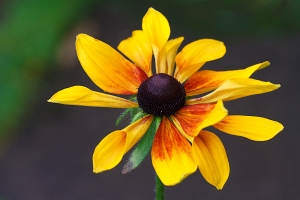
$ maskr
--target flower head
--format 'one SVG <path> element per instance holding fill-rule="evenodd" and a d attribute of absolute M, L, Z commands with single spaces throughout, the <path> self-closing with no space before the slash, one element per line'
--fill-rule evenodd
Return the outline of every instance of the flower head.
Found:
<path fill-rule="evenodd" d="M 191 173 L 195 172 L 198 167 L 204 178 L 218 189 L 223 187 L 229 175 L 229 164 L 224 146 L 219 138 L 213 133 L 202 129 L 212 126 L 226 133 L 244 137 L 257 141 L 264 141 L 270 139 L 283 129 L 282 125 L 276 121 L 254 116 L 247 116 L 229 115 L 222 102 L 272 91 L 280 87 L 279 85 L 248 78 L 256 71 L 268 66 L 269 62 L 260 63 L 241 70 L 223 71 L 198 70 L 207 62 L 220 58 L 227 52 L 223 42 L 211 39 L 201 39 L 188 44 L 177 54 L 178 49 L 183 40 L 183 36 L 169 40 L 170 28 L 167 19 L 159 12 L 150 7 L 142 21 L 142 30 L 133 31 L 132 36 L 124 40 L 119 44 L 118 48 L 128 59 L 108 45 L 103 42 L 84 34 L 78 34 L 76 42 L 76 49 L 79 60 L 84 70 L 96 85 L 107 93 L 93 91 L 83 86 L 75 86 L 61 90 L 50 98 L 49 102 L 62 104 L 101 107 L 126 108 L 132 115 L 132 123 L 123 129 L 115 131 L 107 135 L 97 146 L 93 155 L 93 168 L 96 173 L 111 169 L 117 165 L 131 148 L 139 142 L 137 147 L 138 151 L 134 151 L 125 167 L 124 173 L 134 168 L 141 162 L 140 155 L 147 153 L 150 148 L 153 167 L 161 180 L 166 185 L 174 185 L 180 182 Z M 129 100 L 106 93 L 126 95 L 133 95 Z M 152 56 L 154 58 L 155 74 L 152 70 Z"/>

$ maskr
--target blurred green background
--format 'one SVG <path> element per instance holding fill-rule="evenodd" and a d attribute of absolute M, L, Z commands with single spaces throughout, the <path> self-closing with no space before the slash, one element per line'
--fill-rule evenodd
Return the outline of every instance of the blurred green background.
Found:
<path fill-rule="evenodd" d="M 232 150 L 233 164 L 241 168 L 232 170 L 233 175 L 243 168 L 239 160 L 244 158 L 235 151 L 244 151 L 249 153 L 261 148 L 270 152 L 260 157 L 261 161 L 268 160 L 271 170 L 265 169 L 269 174 L 269 179 L 261 183 L 257 174 L 252 181 L 243 178 L 232 175 L 228 180 L 236 178 L 236 182 L 246 185 L 248 181 L 254 184 L 258 181 L 262 185 L 253 192 L 246 186 L 242 189 L 240 199 L 282 199 L 284 195 L 289 194 L 291 199 L 297 199 L 300 193 L 296 188 L 300 183 L 295 179 L 300 180 L 299 172 L 293 171 L 300 165 L 297 142 L 300 138 L 294 135 L 299 129 L 299 118 L 297 111 L 299 62 L 300 26 L 300 0 L 247 0 L 243 1 L 233 0 L 224 1 L 216 0 L 151 0 L 122 0 L 76 0 L 72 1 L 60 0 L 14 0 L 0 2 L 0 172 L 0 199 L 26 199 L 152 199 L 152 188 L 147 186 L 142 190 L 149 193 L 133 193 L 137 174 L 133 177 L 129 174 L 125 180 L 133 184 L 119 186 L 120 197 L 111 190 L 100 190 L 94 183 L 112 188 L 113 182 L 106 179 L 118 180 L 121 175 L 92 175 L 90 158 L 94 147 L 106 134 L 115 129 L 114 121 L 120 110 L 97 109 L 68 107 L 64 108 L 58 105 L 47 104 L 46 100 L 55 92 L 63 88 L 78 84 L 84 85 L 97 89 L 82 70 L 77 60 L 74 44 L 76 35 L 81 32 L 87 33 L 115 47 L 123 39 L 130 36 L 132 30 L 141 29 L 141 20 L 149 7 L 153 7 L 167 17 L 171 26 L 172 37 L 185 36 L 185 44 L 200 38 L 214 38 L 224 41 L 227 47 L 227 57 L 216 62 L 216 66 L 209 63 L 207 66 L 215 70 L 227 70 L 235 68 L 243 68 L 269 59 L 271 67 L 259 73 L 258 78 L 264 80 L 282 84 L 282 88 L 273 94 L 268 94 L 263 98 L 254 97 L 249 100 L 242 100 L 237 106 L 230 102 L 228 107 L 242 114 L 260 115 L 282 122 L 287 128 L 279 135 L 279 139 L 268 146 L 267 143 L 255 146 L 227 137 L 221 139 L 229 145 L 228 156 Z M 222 199 L 234 197 L 233 190 L 239 184 L 232 184 L 232 191 L 228 182 L 228 190 L 222 193 L 214 190 L 204 190 L 190 191 L 188 185 L 174 187 L 185 188 L 187 194 L 182 196 L 192 199 Z M 74 170 L 59 187 L 54 183 L 60 180 L 58 173 L 65 174 L 71 164 Z M 286 170 L 276 185 L 269 185 L 280 169 Z M 256 155 L 248 155 L 252 159 L 250 167 L 253 163 L 258 167 L 260 153 Z M 188 184 L 206 184 L 199 175 L 193 179 Z M 77 181 L 77 187 L 70 189 L 70 180 Z M 151 170 L 151 162 L 140 167 Z M 83 136 L 87 140 L 85 144 L 78 146 Z M 167 196 L 172 192 L 176 193 L 175 189 L 168 189 Z M 69 178 L 80 173 L 80 179 Z M 205 198 L 198 198 L 197 193 L 204 194 Z M 20 175 L 10 176 L 21 169 Z M 43 155 L 51 155 L 48 161 Z M 100 180 L 99 176 L 106 177 L 105 181 Z M 145 178 L 142 182 L 153 182 Z M 79 184 L 84 179 L 84 186 Z M 80 165 L 81 162 L 86 162 L 86 165 Z M 79 151 L 85 153 L 78 155 Z M 44 177 L 44 172 L 49 174 Z"/>

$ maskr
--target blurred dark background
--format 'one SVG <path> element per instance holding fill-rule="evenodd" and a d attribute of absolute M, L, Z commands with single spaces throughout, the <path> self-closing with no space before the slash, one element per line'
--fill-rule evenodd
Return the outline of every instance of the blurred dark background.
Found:
<path fill-rule="evenodd" d="M 254 142 L 243 138 L 231 136 L 212 129 L 223 140 L 230 162 L 231 174 L 223 190 L 218 191 L 204 180 L 198 170 L 177 186 L 166 188 L 166 199 L 216 200 L 221 199 L 265 200 L 300 199 L 300 148 L 298 94 L 299 89 L 300 1 L 294 0 L 230 0 L 226 1 L 208 0 L 151 0 L 119 0 L 76 0 L 72 1 L 60 0 L 14 0 L 0 2 L 0 200 L 99 199 L 103 200 L 120 199 L 133 200 L 154 199 L 154 171 L 149 157 L 134 171 L 126 175 L 121 174 L 122 163 L 112 170 L 99 174 L 92 173 L 92 154 L 95 147 L 104 136 L 116 129 L 122 129 L 129 122 L 125 120 L 117 127 L 114 122 L 122 110 L 114 109 L 80 107 L 51 104 L 46 101 L 58 90 L 74 85 L 83 85 L 99 91 L 82 69 L 77 59 L 74 44 L 77 33 L 87 33 L 109 44 L 115 48 L 121 40 L 130 36 L 132 30 L 141 29 L 141 20 L 149 7 L 153 7 L 164 14 L 169 21 L 171 28 L 171 39 L 182 35 L 186 39 L 181 47 L 188 43 L 201 38 L 211 38 L 222 40 L 228 49 L 224 58 L 206 64 L 203 69 L 222 70 L 239 69 L 267 60 L 271 62 L 271 66 L 254 74 L 254 78 L 281 84 L 281 88 L 273 92 L 237 100 L 225 104 L 231 114 L 257 115 L 276 120 L 284 124 L 285 130 L 268 142 Z"/>

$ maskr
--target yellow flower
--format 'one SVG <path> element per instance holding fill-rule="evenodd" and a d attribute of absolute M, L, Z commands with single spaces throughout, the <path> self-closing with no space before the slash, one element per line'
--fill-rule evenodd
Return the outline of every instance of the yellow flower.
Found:
<path fill-rule="evenodd" d="M 222 57 L 227 52 L 223 42 L 211 39 L 201 39 L 188 44 L 177 54 L 178 49 L 183 40 L 183 37 L 168 40 L 170 35 L 170 28 L 167 19 L 159 12 L 151 7 L 142 19 L 142 30 L 133 31 L 132 37 L 124 40 L 119 44 L 118 48 L 132 63 L 111 47 L 103 42 L 84 34 L 78 34 L 76 42 L 76 48 L 79 61 L 87 74 L 97 86 L 108 93 L 126 95 L 137 95 L 137 101 L 129 100 L 104 93 L 94 91 L 82 86 L 75 86 L 61 90 L 50 98 L 48 102 L 73 105 L 120 108 L 140 108 L 146 114 L 122 130 L 115 131 L 106 136 L 97 146 L 93 155 L 93 170 L 97 173 L 114 168 L 121 161 L 125 153 L 130 149 L 144 136 L 155 117 L 161 117 L 161 121 L 153 140 L 151 154 L 153 166 L 158 176 L 165 185 L 174 185 L 180 182 L 198 168 L 207 181 L 218 189 L 223 187 L 229 175 L 229 165 L 225 149 L 221 141 L 214 133 L 202 129 L 211 125 L 224 132 L 257 141 L 264 141 L 273 137 L 284 128 L 280 123 L 262 117 L 229 115 L 222 102 L 247 96 L 269 92 L 281 87 L 278 85 L 249 78 L 255 71 L 268 66 L 269 62 L 260 63 L 241 70 L 225 71 L 219 72 L 206 70 L 198 71 L 205 63 Z M 151 69 L 153 55 L 155 59 L 155 75 Z M 194 97 L 210 91 L 212 92 L 200 97 Z"/>

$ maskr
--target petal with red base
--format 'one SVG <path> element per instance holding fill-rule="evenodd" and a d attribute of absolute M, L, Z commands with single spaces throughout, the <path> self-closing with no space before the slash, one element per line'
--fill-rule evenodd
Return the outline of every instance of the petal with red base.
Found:
<path fill-rule="evenodd" d="M 186 139 L 166 117 L 164 117 L 158 129 L 153 142 L 151 154 L 153 166 L 158 176 L 164 185 L 171 186 L 179 183 L 186 177 L 197 169 L 196 163 L 193 160 L 192 153 L 192 149 L 190 143 Z"/>
<path fill-rule="evenodd" d="M 261 63 L 239 70 L 221 71 L 201 70 L 193 74 L 184 84 L 184 86 L 187 96 L 191 96 L 201 94 L 205 92 L 207 92 L 217 88 L 218 87 L 225 81 L 229 79 L 240 78 L 249 78 L 254 72 L 258 70 L 266 67 L 270 65 L 271 64 L 268 61 Z"/>
<path fill-rule="evenodd" d="M 197 136 L 200 131 L 204 128 L 212 125 L 217 123 L 223 119 L 227 114 L 228 112 L 221 101 L 217 102 L 219 103 L 204 104 L 200 104 L 188 106 L 183 107 L 183 108 L 178 111 L 172 116 L 171 117 L 174 123 L 179 130 L 182 128 L 185 133 L 189 136 L 193 137 Z"/>
<path fill-rule="evenodd" d="M 278 84 L 274 84 L 269 82 L 265 82 L 249 78 L 240 78 L 238 79 L 232 79 L 224 81 L 222 85 L 212 92 L 202 97 L 188 100 L 186 102 L 187 105 L 190 105 L 204 103 L 210 103 L 215 102 L 219 100 L 227 101 L 236 99 L 248 96 L 265 93 L 278 89 L 281 86 Z"/>

